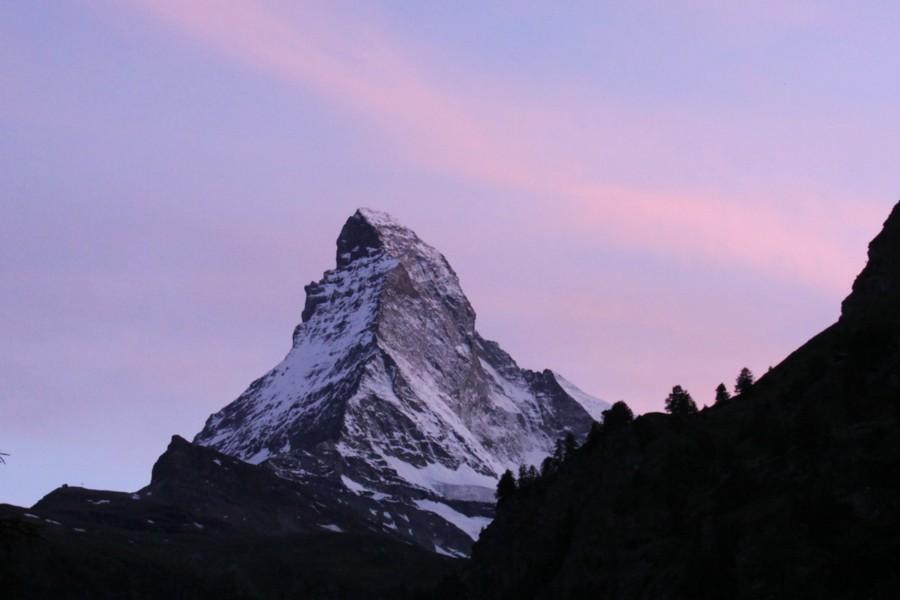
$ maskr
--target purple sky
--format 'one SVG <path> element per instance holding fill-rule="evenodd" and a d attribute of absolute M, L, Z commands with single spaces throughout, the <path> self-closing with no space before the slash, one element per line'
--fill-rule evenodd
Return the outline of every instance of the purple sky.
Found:
<path fill-rule="evenodd" d="M 900 3 L 878 2 L 709 2 L 322 2 L 190 2 L 186 0 L 8 2 L 0 8 L 0 449 L 13 454 L 0 472 L 0 502 L 30 504 L 62 482 L 129 490 L 142 486 L 172 433 L 192 437 L 208 417 L 284 356 L 304 301 L 302 286 L 333 266 L 335 238 L 344 220 L 360 205 L 389 211 L 448 256 L 477 312 L 480 332 L 498 341 L 525 367 L 556 369 L 587 391 L 608 400 L 625 399 L 639 412 L 659 409 L 672 384 L 684 384 L 702 404 L 745 365 L 760 373 L 834 320 L 870 241 L 900 194 Z"/>

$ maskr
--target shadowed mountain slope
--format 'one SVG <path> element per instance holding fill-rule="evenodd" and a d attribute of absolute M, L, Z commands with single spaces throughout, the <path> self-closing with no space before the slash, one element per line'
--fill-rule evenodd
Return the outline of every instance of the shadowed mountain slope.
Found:
<path fill-rule="evenodd" d="M 176 436 L 154 467 L 151 484 L 136 493 L 108 492 L 66 486 L 53 491 L 29 510 L 0 504 L 0 586 L 6 599 L 77 598 L 206 598 L 229 599 L 281 598 L 398 598 L 421 597 L 416 590 L 427 588 L 453 568 L 455 561 L 381 533 L 379 528 L 357 516 L 363 511 L 349 503 L 366 501 L 348 494 L 339 502 L 327 492 L 278 477 L 269 470 L 190 443 Z"/>

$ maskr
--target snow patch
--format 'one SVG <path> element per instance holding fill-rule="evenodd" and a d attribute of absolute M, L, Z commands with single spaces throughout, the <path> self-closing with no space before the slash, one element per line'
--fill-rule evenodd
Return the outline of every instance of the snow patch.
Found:
<path fill-rule="evenodd" d="M 344 475 L 341 475 L 340 479 L 345 487 L 349 490 L 353 492 L 358 495 L 362 495 L 367 492 L 373 492 L 367 488 Z"/>
<path fill-rule="evenodd" d="M 394 470 L 400 478 L 417 487 L 432 491 L 449 499 L 469 500 L 473 495 L 484 494 L 481 490 L 486 490 L 492 499 L 497 480 L 493 477 L 479 473 L 467 464 L 463 464 L 454 470 L 438 463 L 430 463 L 422 467 L 417 467 L 392 456 L 383 456 L 388 466 Z"/>
<path fill-rule="evenodd" d="M 610 404 L 602 400 L 585 393 L 572 383 L 556 372 L 553 372 L 553 376 L 567 394 L 582 406 L 595 421 L 602 421 L 602 412 L 610 408 Z"/>
<path fill-rule="evenodd" d="M 435 553 L 453 558 L 465 558 L 467 554 L 454 550 L 445 548 L 439 545 L 435 544 L 433 548 Z"/>
<path fill-rule="evenodd" d="M 267 459 L 271 456 L 271 452 L 267 448 L 263 448 L 251 455 L 250 457 L 246 458 L 246 462 L 254 465 L 259 464 Z"/>
<path fill-rule="evenodd" d="M 477 516 L 469 516 L 459 512 L 446 504 L 429 500 L 416 499 L 415 503 L 419 508 L 436 514 L 461 530 L 474 540 L 477 540 L 481 530 L 491 522 L 489 518 Z"/>

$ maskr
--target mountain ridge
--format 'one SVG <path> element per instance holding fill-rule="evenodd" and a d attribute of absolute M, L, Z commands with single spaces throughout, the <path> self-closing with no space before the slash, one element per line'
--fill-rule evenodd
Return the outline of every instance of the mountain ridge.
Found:
<path fill-rule="evenodd" d="M 461 548 L 470 534 L 447 528 L 436 513 L 398 502 L 385 506 L 376 494 L 338 476 L 311 483 L 277 475 L 277 460 L 252 464 L 175 436 L 154 467 L 150 485 L 132 494 L 62 486 L 29 510 L 0 504 L 0 589 L 17 598 L 215 597 L 220 598 L 435 598 L 460 599 L 593 597 L 683 599 L 832 598 L 888 600 L 900 586 L 895 560 L 900 552 L 900 299 L 900 203 L 870 248 L 870 260 L 845 302 L 840 320 L 811 339 L 740 395 L 690 415 L 650 413 L 632 419 L 623 411 L 593 428 L 582 447 L 566 449 L 564 461 L 550 461 L 539 477 L 528 475 L 500 497 L 495 521 L 483 531 L 468 561 L 446 557 L 462 551 L 431 545 L 438 537 L 456 535 Z M 385 524 L 386 512 L 399 527 L 407 516 L 429 531 L 417 541 L 395 536 Z M 548 371 L 528 373 L 548 386 L 566 387 L 561 377 Z M 408 500 L 439 503 L 427 494 Z M 465 503 L 447 500 L 442 511 Z"/>
<path fill-rule="evenodd" d="M 347 220 L 336 241 L 335 267 L 307 286 L 301 323 L 295 328 L 290 351 L 281 363 L 255 382 L 236 400 L 211 416 L 193 441 L 249 462 L 266 465 L 282 477 L 328 486 L 340 485 L 352 492 L 382 499 L 391 516 L 401 504 L 405 510 L 434 512 L 473 539 L 492 513 L 495 482 L 504 470 L 540 462 L 567 431 L 583 438 L 593 420 L 606 405 L 552 372 L 523 370 L 498 344 L 481 338 L 475 327 L 475 312 L 461 288 L 458 277 L 444 256 L 388 214 L 370 209 L 359 209 Z M 435 548 L 466 553 L 466 545 L 440 537 L 431 540 Z M 415 534 L 416 543 L 428 543 Z"/>
<path fill-rule="evenodd" d="M 844 303 L 840 319 L 797 349 L 742 394 L 693 414 L 671 415 L 652 413 L 602 426 L 555 471 L 523 483 L 498 505 L 497 517 L 477 541 L 464 577 L 449 584 L 447 598 L 545 598 L 576 597 L 689 599 L 824 598 L 893 598 L 900 584 L 895 566 L 900 544 L 900 366 L 900 202 L 870 246 L 869 260 Z"/>

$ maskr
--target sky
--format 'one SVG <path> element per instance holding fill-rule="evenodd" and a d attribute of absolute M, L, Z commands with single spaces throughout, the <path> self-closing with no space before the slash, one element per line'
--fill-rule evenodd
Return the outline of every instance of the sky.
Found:
<path fill-rule="evenodd" d="M 672 385 L 683 384 L 700 404 L 711 403 L 717 383 L 731 384 L 743 365 L 761 374 L 834 320 L 873 238 L 900 194 L 900 4 L 893 2 L 721 2 L 717 1 L 555 2 L 204 2 L 185 0 L 74 0 L 0 4 L 0 448 L 11 455 L 0 469 L 0 501 L 29 506 L 61 483 L 131 491 L 143 486 L 172 433 L 192 438 L 204 421 L 285 356 L 304 303 L 303 286 L 334 265 L 334 242 L 342 224 L 360 205 L 388 211 L 446 254 L 478 314 L 477 327 L 529 369 L 553 368 L 596 397 L 627 401 L 637 412 L 658 411 Z"/>

